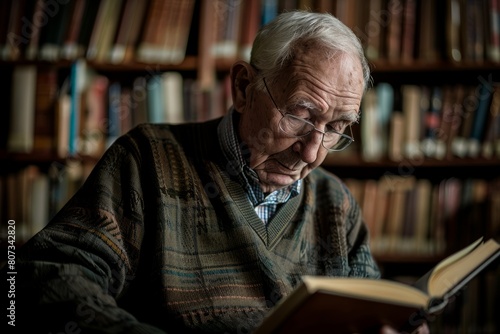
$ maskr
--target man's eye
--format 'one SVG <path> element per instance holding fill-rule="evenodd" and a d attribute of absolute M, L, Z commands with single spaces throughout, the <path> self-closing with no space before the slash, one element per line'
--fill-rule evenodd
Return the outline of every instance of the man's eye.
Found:
<path fill-rule="evenodd" d="M 295 116 L 305 120 L 310 120 L 310 112 L 307 108 L 300 106 L 294 106 L 287 109 L 289 113 Z"/>
<path fill-rule="evenodd" d="M 326 131 L 334 131 L 342 133 L 348 125 L 348 122 L 344 121 L 339 121 L 335 122 L 327 124 L 325 132 Z"/>

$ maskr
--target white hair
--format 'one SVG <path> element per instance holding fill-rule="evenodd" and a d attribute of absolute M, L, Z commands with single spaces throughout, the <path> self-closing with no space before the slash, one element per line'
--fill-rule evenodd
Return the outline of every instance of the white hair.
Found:
<path fill-rule="evenodd" d="M 358 58 L 362 67 L 365 91 L 370 83 L 370 69 L 367 62 L 362 45 L 356 35 L 345 25 L 331 14 L 300 11 L 283 12 L 269 23 L 260 29 L 254 41 L 251 53 L 250 63 L 259 71 L 259 75 L 270 77 L 278 75 L 281 69 L 285 68 L 294 57 L 296 51 L 306 43 L 313 42 L 320 46 L 317 51 L 323 52 L 328 58 L 339 52 L 348 54 Z"/>

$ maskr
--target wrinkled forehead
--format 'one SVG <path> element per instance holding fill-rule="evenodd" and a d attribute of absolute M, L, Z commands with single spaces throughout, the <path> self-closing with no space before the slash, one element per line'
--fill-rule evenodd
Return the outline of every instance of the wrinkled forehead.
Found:
<path fill-rule="evenodd" d="M 286 69 L 282 70 L 279 80 L 283 88 L 282 93 L 292 94 L 296 89 L 305 90 L 313 94 L 318 94 L 324 97 L 330 95 L 340 97 L 361 99 L 364 89 L 364 80 L 362 70 L 362 66 L 359 59 L 346 53 L 338 52 L 332 56 L 327 56 L 323 54 L 319 56 L 314 52 L 311 51 L 298 54 Z"/>
<path fill-rule="evenodd" d="M 332 50 L 327 48 L 316 42 L 311 42 L 312 46 L 307 43 L 294 47 L 293 55 L 284 63 L 282 68 L 278 73 L 286 77 L 294 74 L 303 71 L 304 75 L 314 75 L 319 78 L 324 77 L 325 81 L 329 79 L 339 79 L 348 78 L 350 85 L 360 85 L 364 88 L 365 83 L 363 69 L 360 59 L 354 54 L 338 50 Z"/>

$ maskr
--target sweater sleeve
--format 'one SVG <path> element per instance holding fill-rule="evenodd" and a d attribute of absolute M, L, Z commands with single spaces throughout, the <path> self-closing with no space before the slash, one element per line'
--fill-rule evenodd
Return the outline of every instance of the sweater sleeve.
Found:
<path fill-rule="evenodd" d="M 16 328 L 37 329 L 37 332 L 147 333 L 164 333 L 160 330 L 140 322 L 132 315 L 118 306 L 117 301 L 132 283 L 136 277 L 144 231 L 143 190 L 141 176 L 140 150 L 127 134 L 118 140 L 108 150 L 98 163 L 84 184 L 79 190 L 45 228 L 19 249 L 16 266 Z"/>

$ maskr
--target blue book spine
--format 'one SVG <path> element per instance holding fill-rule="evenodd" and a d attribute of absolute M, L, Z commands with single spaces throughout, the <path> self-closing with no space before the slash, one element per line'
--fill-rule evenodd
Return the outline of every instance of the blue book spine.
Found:
<path fill-rule="evenodd" d="M 119 82 L 113 82 L 109 87 L 108 95 L 109 99 L 108 116 L 108 139 L 107 146 L 109 147 L 121 134 L 121 107 L 120 103 L 121 95 L 121 86 Z"/>
<path fill-rule="evenodd" d="M 481 142 L 481 140 L 484 132 L 485 124 L 487 117 L 492 97 L 493 91 L 493 87 L 487 83 L 483 83 L 479 89 L 478 106 L 476 111 L 472 129 L 471 134 L 471 138 Z"/>
<path fill-rule="evenodd" d="M 165 118 L 163 96 L 163 85 L 161 75 L 155 75 L 151 78 L 150 78 L 147 84 L 147 96 L 148 102 L 147 106 L 148 110 L 148 117 L 150 123 L 161 123 L 165 122 Z"/>
<path fill-rule="evenodd" d="M 268 23 L 273 20 L 276 16 L 278 12 L 278 1 L 276 0 L 266 0 L 262 2 L 261 21 L 261 25 L 264 25 Z"/>
<path fill-rule="evenodd" d="M 69 132 L 68 154 L 72 156 L 76 155 L 78 150 L 78 145 L 80 108 L 79 80 L 78 76 L 81 75 L 79 68 L 78 62 L 74 62 L 71 66 L 70 75 L 70 98 L 71 102 L 70 107 Z"/>

